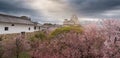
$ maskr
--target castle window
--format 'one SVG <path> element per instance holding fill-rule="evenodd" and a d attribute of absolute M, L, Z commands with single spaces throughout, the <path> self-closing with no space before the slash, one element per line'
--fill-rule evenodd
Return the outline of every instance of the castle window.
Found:
<path fill-rule="evenodd" d="M 14 26 L 14 24 L 10 25 L 13 26 Z"/>
<path fill-rule="evenodd" d="M 9 31 L 7 30 L 10 28 L 6 27 L 4 29 L 5 31 Z"/>
<path fill-rule="evenodd" d="M 34 26 L 34 30 L 36 30 L 36 26 Z"/>
<path fill-rule="evenodd" d="M 27 29 L 30 30 L 30 27 Z"/>

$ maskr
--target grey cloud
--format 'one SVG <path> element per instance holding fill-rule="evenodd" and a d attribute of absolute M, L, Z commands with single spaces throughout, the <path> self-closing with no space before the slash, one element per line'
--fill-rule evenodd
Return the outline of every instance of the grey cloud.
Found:
<path fill-rule="evenodd" d="M 65 7 L 61 7 L 61 8 L 57 10 L 56 8 L 54 9 L 50 9 L 50 10 L 46 8 L 50 13 L 50 14 L 52 13 L 56 13 L 54 14 L 58 13 L 58 14 L 63 12 L 64 14 L 64 12 L 69 13 L 69 12 L 74 13 L 75 11 L 78 16 L 82 16 L 90 18 L 109 18 L 106 16 L 101 14 L 103 14 L 107 12 L 105 11 L 114 10 L 120 10 L 120 0 L 47 0 L 50 1 L 60 4 L 60 6 L 67 6 Z M 33 9 L 28 5 L 26 5 L 26 3 L 27 1 L 31 1 L 33 0 L 0 0 L 0 12 L 8 13 L 8 14 L 12 13 L 16 15 L 21 15 L 19 14 L 27 15 L 33 18 L 35 22 L 36 21 L 46 22 L 50 21 L 48 22 L 54 22 L 54 23 L 60 20 L 54 20 L 50 18 L 50 19 L 42 14 L 38 13 L 37 11 Z M 114 16 L 112 16 L 110 17 L 119 18 L 120 16 L 120 14 L 116 13 L 118 14 Z M 64 11 L 58 11 L 62 9 L 62 10 L 66 10 Z M 113 14 L 115 14 L 114 11 Z M 66 13 L 65 15 L 67 16 Z M 42 3 L 41 1 L 40 3 Z M 41 11 L 40 9 L 39 11 Z"/>
<path fill-rule="evenodd" d="M 62 0 L 49 0 L 52 1 L 63 4 L 64 3 L 66 3 Z"/>
<path fill-rule="evenodd" d="M 94 16 L 95 15 L 96 17 L 96 13 L 98 15 L 103 12 L 105 11 L 117 9 L 120 9 L 118 6 L 120 6 L 120 0 L 70 0 L 70 6 L 72 6 L 75 10 L 77 12 L 81 13 L 82 15 L 89 16 Z"/>
<path fill-rule="evenodd" d="M 36 16 L 40 16 L 40 14 L 39 14 L 34 10 L 29 8 L 31 7 L 26 5 L 25 4 L 24 0 L 11 0 L 13 1 L 7 0 L 0 0 L 0 12 L 2 12 L 15 15 L 22 15 L 20 14 L 33 17 Z"/>

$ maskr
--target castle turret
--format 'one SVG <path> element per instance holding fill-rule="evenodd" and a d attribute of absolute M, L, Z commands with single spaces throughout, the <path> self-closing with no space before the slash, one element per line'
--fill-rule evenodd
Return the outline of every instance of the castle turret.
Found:
<path fill-rule="evenodd" d="M 65 19 L 63 23 L 63 25 L 64 25 L 67 26 L 65 25 L 71 26 L 69 25 L 79 26 L 80 24 L 77 16 L 75 15 L 73 15 L 70 20 Z"/>
<path fill-rule="evenodd" d="M 77 16 L 75 15 L 74 14 L 71 18 L 71 21 L 74 22 L 74 25 L 79 25 L 80 24 Z"/>

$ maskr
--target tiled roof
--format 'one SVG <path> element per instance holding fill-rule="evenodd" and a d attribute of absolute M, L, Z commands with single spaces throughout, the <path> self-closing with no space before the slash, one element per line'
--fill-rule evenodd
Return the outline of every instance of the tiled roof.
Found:
<path fill-rule="evenodd" d="M 12 23 L 25 24 L 34 24 L 30 19 L 26 18 L 19 17 L 8 15 L 0 14 L 0 22 L 8 23 Z"/>

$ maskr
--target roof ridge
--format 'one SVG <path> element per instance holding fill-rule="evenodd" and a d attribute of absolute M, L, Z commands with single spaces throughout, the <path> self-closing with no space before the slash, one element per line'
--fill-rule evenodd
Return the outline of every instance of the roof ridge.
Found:
<path fill-rule="evenodd" d="M 23 20 L 28 20 L 26 19 L 22 18 L 22 16 L 19 17 L 19 16 L 10 15 L 6 14 L 0 14 L 0 16 L 5 16 L 14 18 L 18 18 Z M 32 20 L 28 19 L 30 21 Z M 27 16 L 26 15 L 26 17 L 27 17 Z"/>
<path fill-rule="evenodd" d="M 5 14 L 0 14 L 0 16 L 4 16 L 11 17 L 18 18 L 22 18 L 17 16 Z"/>
<path fill-rule="evenodd" d="M 16 23 L 14 22 L 20 23 L 28 24 L 32 24 L 34 23 L 30 20 L 32 19 L 27 18 L 29 19 L 25 18 L 19 17 L 11 15 L 1 14 L 0 13 L 0 17 L 4 17 L 2 18 L 0 18 L 0 21 L 3 22 L 7 22 Z M 5 17 L 7 18 L 4 18 Z M 11 19 L 8 19 L 9 18 Z M 6 20 L 8 21 L 5 21 Z M 19 21 L 20 21 L 21 22 L 19 22 Z"/>

